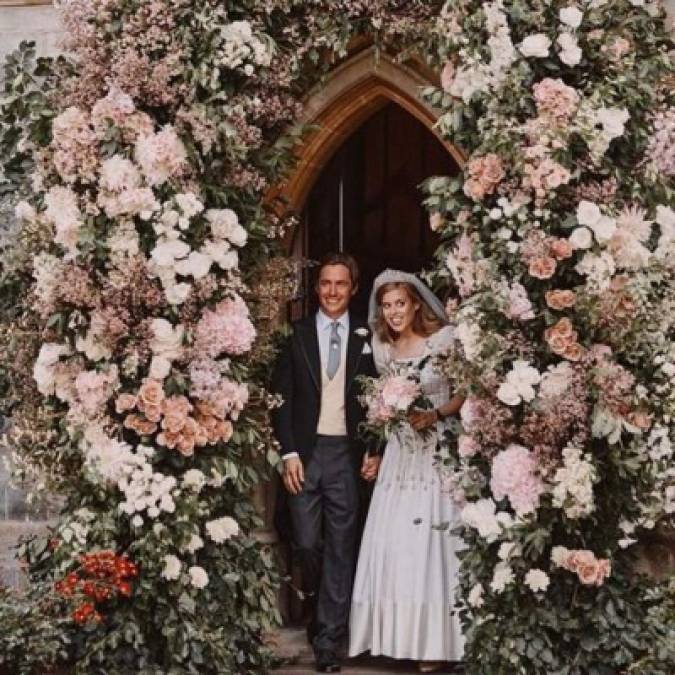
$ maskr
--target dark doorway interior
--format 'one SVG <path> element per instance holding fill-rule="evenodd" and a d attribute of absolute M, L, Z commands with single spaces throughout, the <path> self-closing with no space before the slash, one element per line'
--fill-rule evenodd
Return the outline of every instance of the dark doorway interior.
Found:
<path fill-rule="evenodd" d="M 423 180 L 433 175 L 455 175 L 459 169 L 453 158 L 434 135 L 418 120 L 394 103 L 386 105 L 364 123 L 340 148 L 322 170 L 307 200 L 298 232 L 304 257 L 317 261 L 328 251 L 346 251 L 355 256 L 361 267 L 362 283 L 352 308 L 362 315 L 366 315 L 368 295 L 375 275 L 388 267 L 415 272 L 429 265 L 438 241 L 428 225 L 428 216 L 422 205 L 423 193 L 418 187 Z M 294 315 L 315 309 L 309 274 L 306 280 L 303 307 L 295 307 Z"/>

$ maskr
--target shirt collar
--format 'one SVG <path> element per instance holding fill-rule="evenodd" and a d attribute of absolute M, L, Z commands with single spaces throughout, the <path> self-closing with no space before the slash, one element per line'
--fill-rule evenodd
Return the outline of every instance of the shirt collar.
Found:
<path fill-rule="evenodd" d="M 328 317 L 320 308 L 317 313 L 317 325 L 319 330 L 323 330 L 331 326 L 334 320 Z M 345 313 L 336 319 L 342 328 L 348 328 L 349 314 L 347 310 Z"/>

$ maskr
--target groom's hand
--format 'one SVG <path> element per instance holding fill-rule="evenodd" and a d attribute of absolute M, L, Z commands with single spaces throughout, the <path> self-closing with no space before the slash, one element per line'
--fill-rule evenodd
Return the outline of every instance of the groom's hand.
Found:
<path fill-rule="evenodd" d="M 361 477 L 368 482 L 375 480 L 378 474 L 381 461 L 381 457 L 377 455 L 373 456 L 365 455 L 363 458 L 361 470 Z"/>
<path fill-rule="evenodd" d="M 282 479 L 287 490 L 292 494 L 297 495 L 302 491 L 304 480 L 304 468 L 301 459 L 298 457 L 292 457 L 284 460 Z"/>

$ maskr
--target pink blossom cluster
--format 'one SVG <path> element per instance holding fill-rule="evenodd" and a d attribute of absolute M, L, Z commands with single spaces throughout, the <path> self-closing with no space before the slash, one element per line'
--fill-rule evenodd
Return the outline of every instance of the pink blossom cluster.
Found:
<path fill-rule="evenodd" d="M 136 110 L 132 97 L 113 84 L 105 96 L 94 103 L 91 114 L 92 124 L 101 139 L 111 124 L 121 130 L 123 139 L 127 142 L 133 143 L 141 136 L 150 135 L 154 129 L 154 122 L 146 113 Z"/>
<path fill-rule="evenodd" d="M 535 316 L 532 303 L 529 299 L 526 288 L 516 281 L 509 287 L 508 296 L 508 305 L 505 310 L 505 315 L 509 318 L 516 321 L 528 321 L 534 319 Z"/>
<path fill-rule="evenodd" d="M 646 154 L 648 161 L 648 169 L 656 175 L 675 176 L 675 107 L 670 107 L 656 113 L 652 120 L 652 134 L 650 138 Z"/>
<path fill-rule="evenodd" d="M 503 166 L 501 158 L 497 154 L 491 153 L 486 154 L 486 155 L 472 158 L 467 165 L 465 173 L 467 177 L 464 184 L 464 193 L 476 201 L 482 200 L 488 195 L 493 193 L 498 185 L 506 175 Z"/>
<path fill-rule="evenodd" d="M 523 188 L 534 191 L 536 199 L 541 202 L 554 190 L 570 181 L 571 175 L 570 171 L 550 157 L 545 146 L 535 145 L 525 151 L 526 162 L 524 167 Z"/>
<path fill-rule="evenodd" d="M 504 498 L 508 498 L 517 515 L 523 516 L 533 512 L 538 508 L 540 495 L 544 492 L 544 483 L 537 474 L 537 463 L 534 454 L 523 446 L 511 444 L 504 450 L 498 453 L 493 459 L 490 485 L 494 498 L 498 501 Z"/>
<path fill-rule="evenodd" d="M 495 399 L 491 399 L 486 397 L 468 396 L 460 410 L 460 416 L 463 428 L 468 435 L 476 442 L 476 447 L 480 448 L 484 454 L 491 454 L 495 448 L 502 447 L 511 442 L 515 434 L 512 411 Z"/>
<path fill-rule="evenodd" d="M 86 414 L 93 417 L 102 412 L 106 403 L 111 397 L 118 382 L 117 366 L 113 366 L 107 371 L 102 371 L 88 370 L 79 373 L 74 381 L 79 403 Z"/>
<path fill-rule="evenodd" d="M 533 86 L 533 92 L 538 114 L 558 124 L 564 124 L 568 122 L 579 106 L 579 96 L 575 89 L 565 84 L 561 79 L 545 78 Z"/>
<path fill-rule="evenodd" d="M 68 183 L 73 183 L 79 178 L 92 180 L 98 163 L 98 141 L 91 124 L 90 117 L 88 113 L 75 107 L 69 107 L 54 119 L 52 126 L 52 148 L 54 152 L 53 159 L 54 165 L 61 178 Z"/>
<path fill-rule="evenodd" d="M 581 583 L 585 585 L 599 586 L 603 585 L 605 580 L 611 573 L 611 562 L 607 559 L 597 558 L 592 551 L 584 549 L 573 549 L 571 550 L 561 546 L 555 546 L 552 551 L 551 557 L 554 564 L 571 572 L 576 573 Z"/>
<path fill-rule="evenodd" d="M 369 423 L 379 426 L 406 415 L 416 399 L 422 394 L 419 382 L 403 374 L 394 373 L 383 376 L 373 381 L 373 386 L 363 397 Z"/>
<path fill-rule="evenodd" d="M 205 357 L 214 359 L 223 354 L 240 355 L 250 351 L 256 336 L 256 331 L 251 320 L 247 306 L 241 297 L 235 294 L 233 297 L 222 300 L 213 310 L 206 308 L 195 329 L 195 341 L 194 345 L 195 353 Z"/>
<path fill-rule="evenodd" d="M 468 234 L 464 233 L 458 237 L 455 247 L 446 255 L 446 265 L 450 272 L 461 296 L 466 297 L 470 295 L 474 291 L 476 283 L 476 264 L 473 259 L 473 243 L 471 238 Z"/>

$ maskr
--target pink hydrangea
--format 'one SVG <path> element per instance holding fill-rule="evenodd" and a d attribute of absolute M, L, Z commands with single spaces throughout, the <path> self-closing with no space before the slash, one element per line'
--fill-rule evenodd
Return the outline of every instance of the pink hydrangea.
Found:
<path fill-rule="evenodd" d="M 467 458 L 472 457 L 480 451 L 480 444 L 475 439 L 468 435 L 463 434 L 458 437 L 458 452 L 460 457 Z"/>
<path fill-rule="evenodd" d="M 560 79 L 546 78 L 533 86 L 533 90 L 536 107 L 539 115 L 559 122 L 564 122 L 569 120 L 576 110 L 579 104 L 579 96 L 574 88 L 568 86 Z"/>
<path fill-rule="evenodd" d="M 251 348 L 256 336 L 256 331 L 251 321 L 247 306 L 240 296 L 236 295 L 222 301 L 212 310 L 207 308 L 203 312 L 202 316 L 195 329 L 195 352 L 200 357 L 216 358 L 222 354 L 240 355 L 248 352 Z"/>
<path fill-rule="evenodd" d="M 526 321 L 534 319 L 535 315 L 533 310 L 533 306 L 528 297 L 527 291 L 523 285 L 515 281 L 510 287 L 508 295 L 508 300 L 509 304 L 505 312 L 506 316 L 511 319 L 518 321 Z"/>
<path fill-rule="evenodd" d="M 508 498 L 517 515 L 523 516 L 533 512 L 538 508 L 540 495 L 544 492 L 544 484 L 536 473 L 537 465 L 535 457 L 527 448 L 512 443 L 504 450 L 498 453 L 494 458 L 492 464 L 491 490 L 496 500 Z"/>

